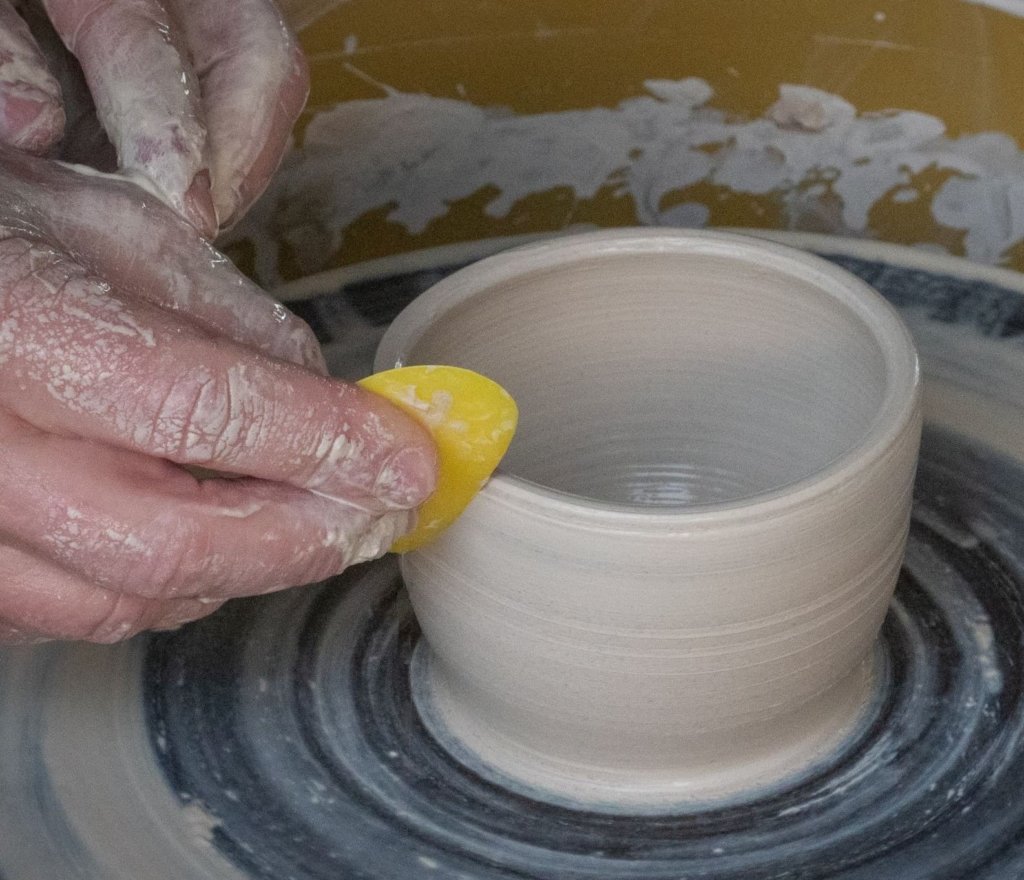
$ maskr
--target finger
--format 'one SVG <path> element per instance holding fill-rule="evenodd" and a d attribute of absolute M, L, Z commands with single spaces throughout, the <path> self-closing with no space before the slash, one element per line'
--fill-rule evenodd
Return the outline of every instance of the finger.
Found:
<path fill-rule="evenodd" d="M 72 254 L 90 273 L 103 278 L 122 291 L 162 307 L 185 313 L 190 321 L 272 355 L 326 373 L 321 348 L 307 325 L 245 278 L 191 226 L 180 221 L 171 210 L 129 182 L 101 175 L 88 175 L 0 147 L 0 225 L 49 242 L 59 250 Z"/>
<path fill-rule="evenodd" d="M 11 590 L 11 602 L 17 602 L 25 620 L 16 626 L 0 618 L 0 646 L 35 645 L 56 640 L 69 640 L 108 644 L 124 641 L 147 631 L 171 631 L 214 613 L 225 603 L 220 601 L 200 602 L 192 600 L 148 600 L 136 597 L 125 597 L 84 584 L 59 569 L 41 564 L 38 570 L 25 568 L 22 561 L 14 580 L 0 581 L 0 591 Z M 84 608 L 80 607 L 83 600 L 89 604 Z"/>
<path fill-rule="evenodd" d="M 117 168 L 116 152 L 96 115 L 95 105 L 79 64 L 63 43 L 38 0 L 11 0 L 16 3 L 18 12 L 28 25 L 30 32 L 49 71 L 58 83 L 60 100 L 65 118 L 63 136 L 56 148 L 47 154 L 51 157 L 83 164 L 101 171 L 114 172 Z"/>
<path fill-rule="evenodd" d="M 201 482 L 170 463 L 95 443 L 45 434 L 16 419 L 0 414 L 0 434 L 4 449 L 0 484 L 6 507 L 0 514 L 0 531 L 86 581 L 112 591 L 151 598 L 222 598 L 262 593 L 332 577 L 353 564 L 381 556 L 413 522 L 409 511 L 368 510 L 345 504 L 286 485 L 255 480 L 214 479 Z"/>
<path fill-rule="evenodd" d="M 220 605 L 192 600 L 151 600 L 97 588 L 26 552 L 13 547 L 0 545 L 0 639 L 26 644 L 46 639 L 82 640 L 99 643 L 112 643 L 122 641 L 148 629 L 170 629 L 211 614 Z"/>
<path fill-rule="evenodd" d="M 94 99 L 98 115 L 115 146 L 122 169 L 146 175 L 156 185 L 172 207 L 208 238 L 215 234 L 217 227 L 205 157 L 206 132 L 201 118 L 199 84 L 173 38 L 175 30 L 160 0 L 43 0 L 48 13 L 61 38 L 79 60 Z"/>
<path fill-rule="evenodd" d="M 101 643 L 122 641 L 145 630 L 172 628 L 212 613 L 219 605 L 189 599 L 161 601 L 121 594 L 94 586 L 20 548 L 0 543 L 0 639 L 30 643 L 49 638 L 83 640 Z"/>
<path fill-rule="evenodd" d="M 126 303 L 101 282 L 86 276 L 80 267 L 45 247 L 11 239 L 0 243 L 0 360 L 6 381 L 0 386 L 0 404 L 26 421 L 51 432 L 77 435 L 177 462 L 283 482 L 342 499 L 365 499 L 392 508 L 414 508 L 432 492 L 436 475 L 436 452 L 425 430 L 379 396 L 283 362 L 271 360 L 246 347 L 190 329 L 171 314 L 144 303 Z"/>
<path fill-rule="evenodd" d="M 6 0 L 0 0 L 0 140 L 16 148 L 39 153 L 44 152 L 54 145 L 62 135 L 65 121 L 59 84 L 49 71 L 46 63 L 25 22 Z"/>
<path fill-rule="evenodd" d="M 208 131 L 208 142 L 214 201 L 221 227 L 232 224 L 265 189 L 284 152 L 288 137 L 309 93 L 308 67 L 298 44 L 272 0 L 238 0 L 231 4 L 194 0 L 171 0 L 169 6 L 176 14 L 200 82 Z"/>

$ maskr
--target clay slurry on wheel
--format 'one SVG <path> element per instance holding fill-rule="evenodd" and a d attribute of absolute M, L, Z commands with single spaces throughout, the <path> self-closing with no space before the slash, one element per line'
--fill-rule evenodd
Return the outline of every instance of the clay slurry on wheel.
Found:
<path fill-rule="evenodd" d="M 583 809 L 508 787 L 462 763 L 430 736 L 414 710 L 409 664 L 419 636 L 393 561 L 368 565 L 322 587 L 234 605 L 204 623 L 153 640 L 146 669 L 150 729 L 162 731 L 160 758 L 173 789 L 217 818 L 214 843 L 252 877 L 316 880 L 345 876 L 396 878 L 427 875 L 440 878 L 556 878 L 668 880 L 690 875 L 736 880 L 766 880 L 780 876 L 877 880 L 936 877 L 1017 878 L 1024 869 L 1024 804 L 1017 791 L 1024 768 L 1024 715 L 1017 651 L 1024 634 L 1024 574 L 1019 565 L 1024 529 L 1024 469 L 959 438 L 928 431 L 923 447 L 914 520 L 904 569 L 880 647 L 881 686 L 866 723 L 823 767 L 788 784 L 713 807 L 630 815 Z M 226 674 L 209 676 L 212 663 Z M 254 646 L 276 644 L 273 653 Z"/>

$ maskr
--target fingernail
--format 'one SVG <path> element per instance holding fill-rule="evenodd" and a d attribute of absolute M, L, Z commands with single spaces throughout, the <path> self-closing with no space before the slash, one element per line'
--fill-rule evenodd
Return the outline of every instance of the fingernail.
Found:
<path fill-rule="evenodd" d="M 411 511 L 401 510 L 385 514 L 373 523 L 355 546 L 348 564 L 353 565 L 379 558 L 385 554 L 400 536 L 408 532 L 415 520 L 415 516 Z"/>
<path fill-rule="evenodd" d="M 326 361 L 319 343 L 312 331 L 306 323 L 286 310 L 284 306 L 279 304 L 274 307 L 274 318 L 280 322 L 284 332 L 282 347 L 287 349 L 287 355 L 294 362 L 321 375 L 328 375 Z"/>
<path fill-rule="evenodd" d="M 301 365 L 323 376 L 328 376 L 328 368 L 325 357 L 319 343 L 313 335 L 298 331 L 297 347 Z"/>
<path fill-rule="evenodd" d="M 437 475 L 436 451 L 432 447 L 411 446 L 401 449 L 392 455 L 381 470 L 376 481 L 374 494 L 381 500 L 402 508 L 415 507 L 424 501 L 434 491 Z"/>
<path fill-rule="evenodd" d="M 199 231 L 205 238 L 210 239 L 216 236 L 218 229 L 217 213 L 212 199 L 210 174 L 206 169 L 197 173 L 184 197 L 184 204 L 187 218 Z"/>
<path fill-rule="evenodd" d="M 238 209 L 241 202 L 241 193 L 229 186 L 218 186 L 213 190 L 212 197 L 219 224 L 225 230 L 229 229 L 241 218 Z"/>
<path fill-rule="evenodd" d="M 123 642 L 137 634 L 138 630 L 137 625 L 131 620 L 122 620 L 116 623 L 105 624 L 86 637 L 87 641 L 99 644 L 113 644 Z"/>
<path fill-rule="evenodd" d="M 212 600 L 199 599 L 202 608 L 191 607 L 186 610 L 178 610 L 162 617 L 154 622 L 150 628 L 154 631 L 161 632 L 174 631 L 205 616 L 213 613 L 221 607 L 223 600 Z"/>

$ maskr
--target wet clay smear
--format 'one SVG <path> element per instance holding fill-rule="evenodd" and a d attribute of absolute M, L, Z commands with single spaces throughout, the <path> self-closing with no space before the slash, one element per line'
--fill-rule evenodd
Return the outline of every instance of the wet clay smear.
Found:
<path fill-rule="evenodd" d="M 469 197 L 481 200 L 482 221 L 504 219 L 526 198 L 565 188 L 577 202 L 605 195 L 631 200 L 637 223 L 692 227 L 715 223 L 709 204 L 738 195 L 771 204 L 777 228 L 887 238 L 901 210 L 929 215 L 936 231 L 928 248 L 947 248 L 981 262 L 999 263 L 1024 235 L 1024 155 L 1013 138 L 997 131 L 950 137 L 941 118 L 905 108 L 866 114 L 838 95 L 802 85 L 784 85 L 758 118 L 739 117 L 716 105 L 712 88 L 704 79 L 648 80 L 645 93 L 610 107 L 521 115 L 460 100 L 391 91 L 383 98 L 346 102 L 316 115 L 259 204 L 224 240 L 225 246 L 247 241 L 253 249 L 257 274 L 265 285 L 281 282 L 280 260 L 285 253 L 300 276 L 328 268 L 345 243 L 348 227 L 375 212 L 412 235 L 420 235 Z"/>

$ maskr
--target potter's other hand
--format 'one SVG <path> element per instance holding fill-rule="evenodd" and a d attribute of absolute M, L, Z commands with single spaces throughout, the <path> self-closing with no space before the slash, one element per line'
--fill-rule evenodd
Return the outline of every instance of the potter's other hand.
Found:
<path fill-rule="evenodd" d="M 168 203 L 209 238 L 239 217 L 264 188 L 280 160 L 289 132 L 309 92 L 307 69 L 302 53 L 271 0 L 42 0 L 52 24 L 82 68 L 99 119 L 116 150 L 120 169 L 129 176 L 147 179 Z M 9 0 L 0 0 L 0 141 L 31 152 L 44 152 L 61 138 L 65 122 L 60 89 L 35 41 Z"/>
<path fill-rule="evenodd" d="M 412 523 L 412 510 L 431 492 L 435 478 L 435 451 L 425 432 L 382 398 L 325 376 L 319 349 L 307 326 L 252 286 L 188 224 L 169 208 L 129 182 L 85 174 L 0 146 L 0 641 L 25 641 L 49 637 L 113 641 L 147 628 L 166 628 L 202 616 L 227 598 L 316 581 L 358 561 L 382 554 Z M 234 476 L 198 481 L 185 465 Z"/>

